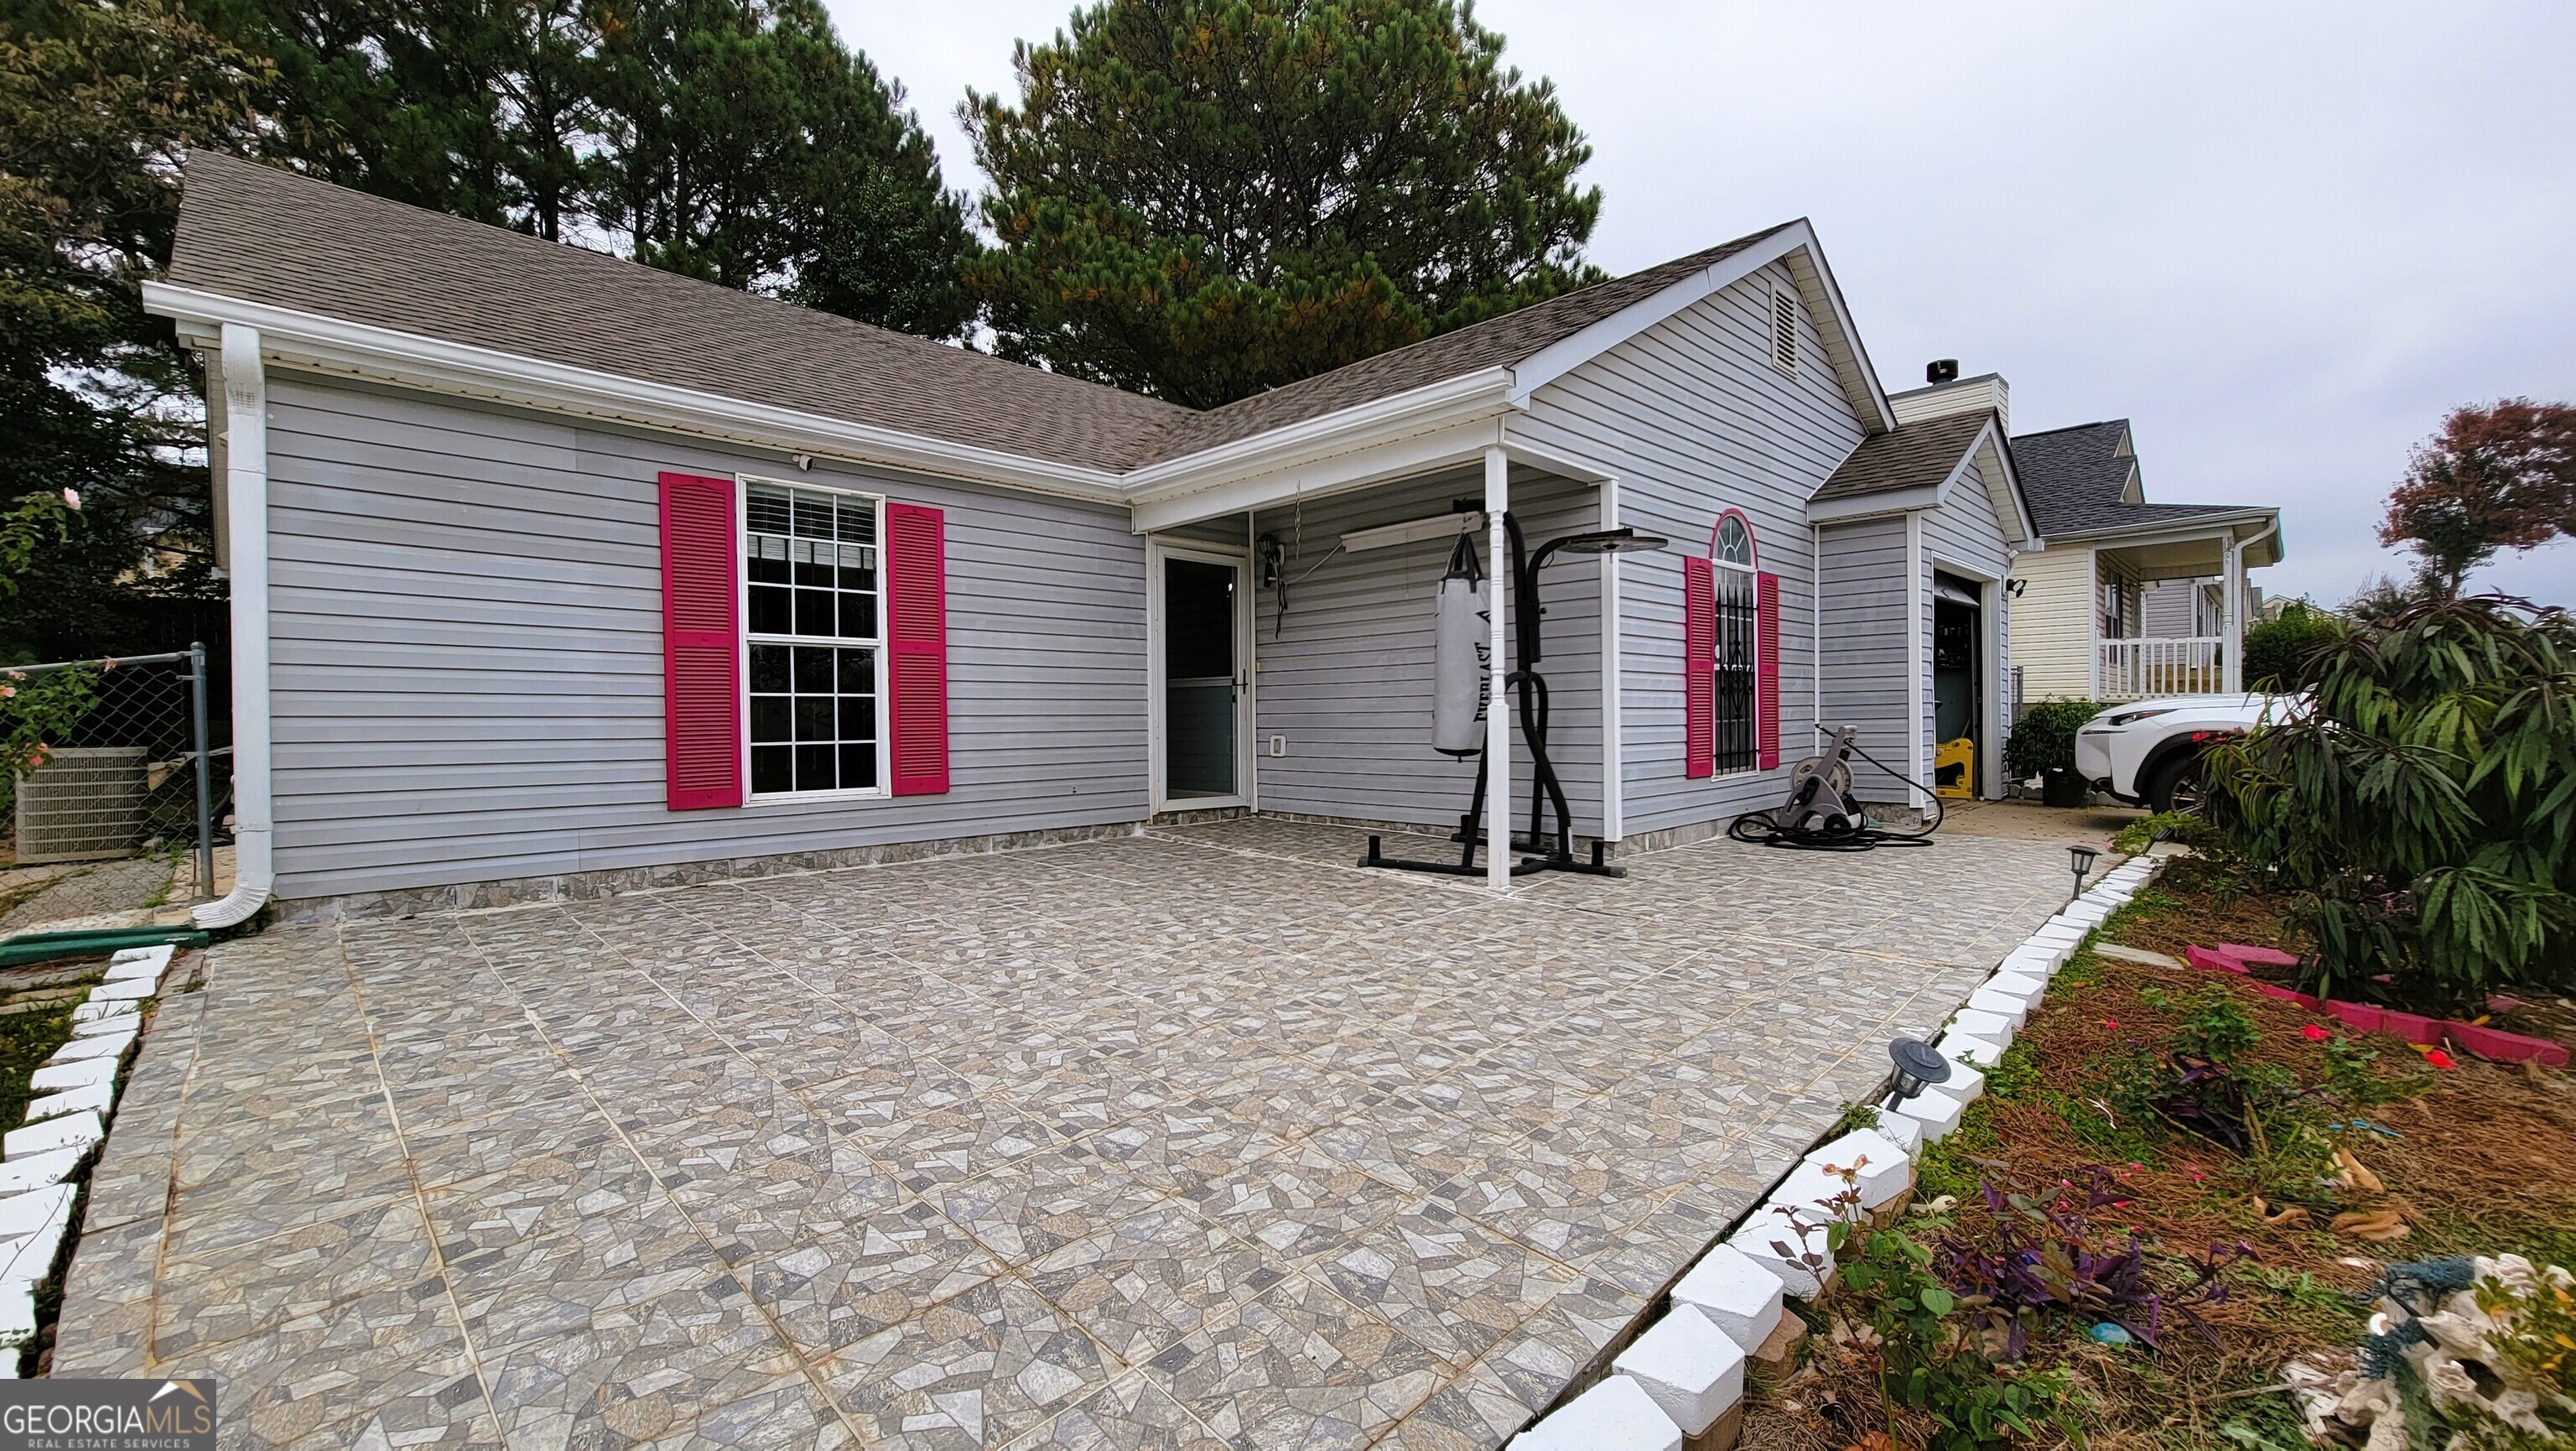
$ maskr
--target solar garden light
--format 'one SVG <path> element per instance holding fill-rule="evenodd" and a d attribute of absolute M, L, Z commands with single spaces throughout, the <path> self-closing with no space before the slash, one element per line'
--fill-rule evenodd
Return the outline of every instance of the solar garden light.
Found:
<path fill-rule="evenodd" d="M 1947 1081 L 1952 1071 L 1951 1063 L 1930 1045 L 1915 1039 L 1901 1037 L 1890 1041 L 1888 1052 L 1894 1065 L 1893 1088 L 1897 1102 L 1913 1098 L 1928 1088 Z"/>
<path fill-rule="evenodd" d="M 2084 844 L 2074 844 L 2069 847 L 2070 862 L 2075 880 L 2074 892 L 2070 895 L 2070 901 L 2076 896 L 2080 896 L 2085 882 L 2099 853 L 2096 849 Z"/>

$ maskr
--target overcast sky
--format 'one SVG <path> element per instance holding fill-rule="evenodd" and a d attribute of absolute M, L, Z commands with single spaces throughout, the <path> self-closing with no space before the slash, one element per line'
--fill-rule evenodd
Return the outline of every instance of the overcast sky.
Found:
<path fill-rule="evenodd" d="M 2450 406 L 2512 395 L 2576 399 L 2576 4 L 2419 3 L 1925 3 L 1494 0 L 1476 14 L 1507 37 L 1510 63 L 1553 79 L 1597 153 L 1583 177 L 1606 192 L 1591 257 L 1623 273 L 1801 214 L 1812 218 L 1885 385 L 1911 387 L 1934 356 L 2009 378 L 2016 432 L 2130 417 L 2151 501 L 2277 504 L 2284 509 L 2288 560 L 2254 576 L 2268 591 L 2338 602 L 2376 573 L 2405 568 L 2373 538 L 2386 488 Z M 843 34 L 907 86 L 956 187 L 982 187 L 953 111 L 965 88 L 1011 89 L 1011 42 L 1051 35 L 1071 11 L 1065 0 L 955 0 L 899 6 L 831 0 Z M 2576 545 L 2565 541 L 2482 570 L 2472 583 L 2576 603 Z"/>

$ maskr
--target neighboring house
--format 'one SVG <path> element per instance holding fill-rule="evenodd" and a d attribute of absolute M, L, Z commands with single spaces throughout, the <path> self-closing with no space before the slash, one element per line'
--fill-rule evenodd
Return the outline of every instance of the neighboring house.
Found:
<path fill-rule="evenodd" d="M 2242 631 L 2258 616 L 2263 598 L 2246 573 L 2280 561 L 2284 552 L 2278 509 L 2262 506 L 2147 503 L 2128 421 L 2113 420 L 2011 437 L 2010 454 L 2044 548 L 2020 556 L 2012 568 L 2014 629 L 2010 658 L 2025 702 L 2056 698 L 2119 700 L 2171 694 L 2238 692 Z M 1891 395 L 1891 406 L 1902 421 L 1994 409 L 2009 427 L 2009 392 L 2002 377 L 1988 375 Z"/>
<path fill-rule="evenodd" d="M 1624 525 L 1671 541 L 1662 553 L 1559 557 L 1542 578 L 1553 750 L 1581 834 L 1617 844 L 1688 839 L 1775 799 L 1818 723 L 1861 723 L 1866 748 L 1920 782 L 1943 731 L 2001 739 L 2011 559 L 2036 541 L 1999 413 L 1899 426 L 1808 224 L 1791 223 L 1215 410 L 1196 411 L 203 153 L 189 159 L 172 265 L 145 297 L 210 364 L 221 546 L 232 582 L 240 890 L 201 918 L 238 921 L 268 894 L 360 912 L 497 902 L 1126 830 L 1162 811 L 1237 807 L 1365 822 L 1454 825 L 1476 768 L 1431 750 L 1433 591 L 1462 531 L 1492 560 L 1507 508 L 1533 542 Z M 1526 806 L 1530 761 L 1514 742 L 1502 799 Z"/>

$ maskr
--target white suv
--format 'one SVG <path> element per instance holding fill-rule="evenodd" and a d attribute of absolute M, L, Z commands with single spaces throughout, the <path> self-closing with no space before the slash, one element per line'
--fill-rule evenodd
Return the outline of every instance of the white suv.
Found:
<path fill-rule="evenodd" d="M 2075 770 L 2092 785 L 2120 799 L 2158 811 L 2195 809 L 2200 801 L 2199 763 L 2208 746 L 2256 725 L 2279 720 L 2300 706 L 2295 698 L 2252 694 L 2244 695 L 2187 695 L 2137 701 L 2110 706 L 2079 730 L 2075 744 Z"/>

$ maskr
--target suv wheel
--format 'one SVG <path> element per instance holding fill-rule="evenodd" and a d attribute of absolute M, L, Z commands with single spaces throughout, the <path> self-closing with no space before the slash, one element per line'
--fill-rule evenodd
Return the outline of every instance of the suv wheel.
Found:
<path fill-rule="evenodd" d="M 2195 751 L 2174 758 L 2157 768 L 2144 793 L 2146 803 L 2152 811 L 2197 813 L 2201 808 L 2204 793 L 2200 779 L 2201 754 Z"/>

